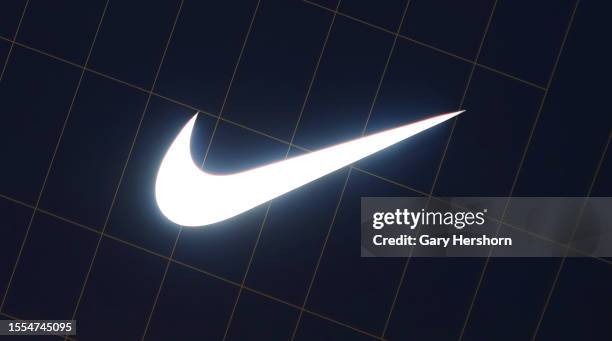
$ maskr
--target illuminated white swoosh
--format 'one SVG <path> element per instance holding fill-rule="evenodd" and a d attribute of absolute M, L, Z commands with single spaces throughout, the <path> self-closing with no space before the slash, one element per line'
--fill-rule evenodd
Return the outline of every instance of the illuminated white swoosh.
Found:
<path fill-rule="evenodd" d="M 226 175 L 214 175 L 201 170 L 192 159 L 190 149 L 190 139 L 197 114 L 185 125 L 169 148 L 160 166 L 156 181 L 156 199 L 161 212 L 174 223 L 186 226 L 201 226 L 219 222 L 237 215 L 368 156 L 449 119 L 461 113 L 461 111 L 437 116 L 349 141 L 303 155 L 280 161 L 245 171 Z"/>

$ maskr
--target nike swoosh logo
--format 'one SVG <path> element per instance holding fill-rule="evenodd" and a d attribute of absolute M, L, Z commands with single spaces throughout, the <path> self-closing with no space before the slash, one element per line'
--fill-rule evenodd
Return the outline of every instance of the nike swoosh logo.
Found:
<path fill-rule="evenodd" d="M 349 141 L 306 154 L 236 173 L 223 175 L 218 175 L 207 173 L 196 165 L 191 157 L 190 142 L 193 128 L 197 114 L 187 122 L 169 148 L 161 163 L 156 180 L 155 194 L 157 203 L 162 213 L 174 223 L 185 226 L 203 226 L 222 221 L 244 212 L 355 162 L 427 129 L 437 125 L 463 112 L 459 111 L 437 116 Z"/>

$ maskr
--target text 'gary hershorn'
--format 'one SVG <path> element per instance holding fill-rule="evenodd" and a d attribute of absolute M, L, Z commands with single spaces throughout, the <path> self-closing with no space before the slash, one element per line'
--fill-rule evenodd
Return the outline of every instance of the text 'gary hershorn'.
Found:
<path fill-rule="evenodd" d="M 360 225 L 361 235 L 360 253 L 362 257 L 551 257 L 612 257 L 612 197 L 420 197 L 361 197 Z"/>
<path fill-rule="evenodd" d="M 469 211 L 442 212 L 436 211 L 427 211 L 423 208 L 419 211 L 413 211 L 406 209 L 396 209 L 395 211 L 377 212 L 372 213 L 372 229 L 377 230 L 392 227 L 399 227 L 414 230 L 418 227 L 438 229 L 432 233 L 423 230 L 419 235 L 398 234 L 391 237 L 380 234 L 374 234 L 371 239 L 374 246 L 432 246 L 436 247 L 463 246 L 512 246 L 512 239 L 507 237 L 490 237 L 483 234 L 479 236 L 473 236 L 473 230 L 469 237 L 459 233 L 444 236 L 440 234 L 439 228 L 449 227 L 459 230 L 469 227 L 482 228 L 486 221 L 485 216 L 487 209 L 475 212 Z"/>

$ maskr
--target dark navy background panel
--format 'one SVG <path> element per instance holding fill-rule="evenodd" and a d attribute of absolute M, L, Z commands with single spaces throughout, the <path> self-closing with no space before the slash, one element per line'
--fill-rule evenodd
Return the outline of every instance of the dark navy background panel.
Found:
<path fill-rule="evenodd" d="M 612 266 L 609 259 L 581 258 L 556 259 L 446 259 L 362 258 L 360 246 L 360 199 L 365 196 L 587 196 L 612 195 L 612 115 L 609 109 L 610 52 L 606 27 L 610 10 L 604 1 L 483 0 L 464 2 L 445 0 L 250 0 L 237 2 L 184 0 L 143 1 L 0 0 L 0 296 L 0 317 L 10 319 L 78 319 L 78 340 L 363 340 L 557 340 L 566 339 L 611 340 Z M 222 174 L 242 171 L 460 108 L 467 110 L 458 117 L 237 216 L 210 226 L 184 229 L 168 220 L 156 206 L 155 183 L 160 162 L 182 126 L 197 114 L 190 148 L 194 162 L 208 171 Z"/>

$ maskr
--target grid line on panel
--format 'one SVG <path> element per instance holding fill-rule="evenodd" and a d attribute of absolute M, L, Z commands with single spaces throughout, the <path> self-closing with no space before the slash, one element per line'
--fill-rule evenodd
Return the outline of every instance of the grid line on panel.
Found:
<path fill-rule="evenodd" d="M 574 18 L 580 2 L 580 0 L 577 0 L 575 4 L 571 15 L 568 22 L 567 27 L 553 66 L 546 84 L 546 89 L 540 101 L 540 104 L 535 117 L 520 160 L 518 164 L 515 176 L 502 212 L 500 222 L 497 227 L 495 234 L 497 238 L 503 224 L 502 223 L 505 217 L 510 204 L 511 198 L 515 191 L 518 180 L 532 141 L 543 109 L 562 54 L 573 23 Z M 485 277 L 491 257 L 493 249 L 491 248 L 485 261 L 469 307 L 458 340 L 462 340 L 467 327 L 479 292 Z"/>
<path fill-rule="evenodd" d="M 141 92 L 148 94 L 202 114 L 229 124 L 265 137 L 286 145 L 305 151 L 311 151 L 304 147 L 292 144 L 285 140 L 268 134 L 259 130 L 252 128 L 205 110 L 155 92 L 130 83 L 90 68 L 78 64 L 60 57 L 51 54 L 41 50 L 7 38 L 0 36 L 0 40 L 2 40 L 31 51 L 35 52 L 53 59 L 59 61 L 63 62 L 77 68 L 85 70 L 96 75 L 132 88 Z"/>
<path fill-rule="evenodd" d="M 307 313 L 309 314 L 333 323 L 338 324 L 338 325 L 352 330 L 381 341 L 386 341 L 386 339 L 366 331 L 362 330 L 350 325 L 330 318 L 305 308 L 304 308 L 300 310 L 302 310 Z"/>
<path fill-rule="evenodd" d="M 147 111 L 150 101 L 152 95 L 151 94 L 156 85 L 159 74 L 169 46 L 178 20 L 182 9 L 183 1 L 180 1 L 175 18 L 158 65 L 150 91 L 146 101 L 137 127 L 129 149 L 128 154 L 122 168 L 121 174 L 114 192 L 112 200 L 108 211 L 90 263 L 73 312 L 72 319 L 74 319 L 76 315 L 88 283 L 89 278 L 92 270 L 105 232 L 122 182 L 126 170 L 139 134 L 141 126 Z"/>
<path fill-rule="evenodd" d="M 288 157 L 294 140 L 296 135 L 313 86 L 316 79 L 320 64 L 326 48 L 335 22 L 337 11 L 339 8 L 342 0 L 339 0 L 336 7 L 336 11 L 333 14 L 325 37 L 312 75 L 303 101 L 294 127 L 292 133 L 284 158 L 286 160 Z M 223 339 L 224 341 L 226 339 L 231 326 L 231 324 L 243 290 L 253 261 L 266 223 L 272 203 L 272 200 L 266 204 L 266 210 L 262 220 L 260 226 L 245 272 L 243 276 L 239 290 L 227 323 Z"/>
<path fill-rule="evenodd" d="M 186 268 L 221 281 L 233 286 L 240 288 L 241 284 L 232 280 L 178 260 L 172 259 L 168 256 L 159 253 L 112 235 L 63 217 L 42 209 L 36 211 L 84 229 L 88 231 L 123 244 L 123 245 L 134 248 L 138 250 Z M 306 309 L 304 311 L 310 314 L 334 323 L 348 328 L 368 336 L 378 337 L 358 328 L 310 310 Z M 245 286 L 243 289 L 261 296 L 283 304 L 296 309 L 301 307 L 256 289 Z M 13 201 L 12 199 L 1 194 L 0 197 Z M 34 208 L 29 205 L 15 201 L 27 207 Z"/>
<path fill-rule="evenodd" d="M 444 149 L 435 174 L 429 194 L 429 198 L 431 198 L 437 184 L 446 156 L 449 147 L 453 137 L 456 126 L 460 116 L 454 117 L 450 132 Z M 495 0 L 489 17 L 485 28 L 483 34 L 480 44 L 475 57 L 475 62 L 477 62 L 479 58 L 485 41 L 488 33 L 489 28 L 495 13 L 496 6 L 498 1 Z M 471 69 L 470 73 L 468 77 L 464 91 L 458 109 L 461 110 L 463 106 L 468 93 L 475 70 L 477 64 L 474 64 Z"/>
<path fill-rule="evenodd" d="M 513 225 L 507 222 L 503 222 L 499 219 L 484 215 L 487 219 L 504 225 L 504 226 L 529 235 L 535 238 L 564 248 L 569 247 L 572 252 L 582 256 L 590 258 L 612 265 L 612 261 L 583 251 L 572 247 L 567 244 L 560 242 L 518 226 Z M 95 233 L 115 240 L 155 255 L 161 255 L 156 252 L 141 246 L 104 232 L 104 233 L 94 228 L 75 221 L 69 218 L 64 217 L 44 209 L 37 208 L 36 211 L 83 228 Z M 0 197 L 9 201 L 34 210 L 35 207 L 19 200 L 0 193 Z M 412 190 L 410 188 L 398 183 L 389 182 L 392 184 L 407 190 Z M 450 205 L 451 203 L 441 198 L 432 197 L 432 199 Z M 364 174 L 376 177 L 376 175 L 363 171 Z M 459 208 L 468 209 L 454 203 L 452 204 Z M 357 168 L 353 168 L 353 170 L 362 172 Z M 163 258 L 168 259 L 169 257 L 162 255 Z M 173 259 L 173 262 L 180 262 Z M 418 193 L 418 194 L 427 195 L 427 194 Z M 217 275 L 211 274 L 211 275 L 219 277 Z"/>
<path fill-rule="evenodd" d="M 467 79 L 464 91 L 460 101 L 458 110 L 461 110 L 466 99 L 475 70 L 485 41 L 487 36 L 490 25 L 494 16 L 497 4 L 497 0 L 496 0 L 493 5 L 486 25 L 482 34 L 482 37 L 469 75 Z M 451 128 L 446 144 L 443 151 L 429 192 L 427 195 L 428 199 L 426 205 L 428 207 L 431 200 L 449 147 L 452 140 L 453 135 L 459 116 L 453 118 L 453 122 Z M 405 263 L 400 278 L 388 315 L 386 319 L 382 334 L 383 338 L 385 336 L 387 331 L 402 287 L 408 267 L 412 258 L 414 248 L 411 248 L 408 258 Z"/>
<path fill-rule="evenodd" d="M 135 89 L 182 106 L 230 124 L 250 131 L 274 140 L 284 144 L 289 144 L 289 142 L 266 133 L 212 113 L 208 111 L 166 96 L 130 83 L 85 66 L 83 66 L 68 60 L 8 38 L 0 36 L 0 39 L 18 46 L 68 64 L 74 67 L 80 68 L 104 78 L 117 82 Z M 406 39 L 414 43 L 430 48 L 434 50 L 457 58 L 464 61 L 514 80 L 530 85 L 541 90 L 545 90 L 545 88 L 488 66 L 471 61 L 468 59 L 458 56 L 417 40 L 401 35 L 398 37 Z M 304 151 L 309 151 L 308 149 L 298 145 L 292 144 L 290 145 Z M 349 18 L 353 17 L 344 14 L 345 17 Z M 375 25 L 369 24 L 369 26 L 376 27 Z M 358 21 L 363 22 L 359 19 L 353 18 Z"/>
<path fill-rule="evenodd" d="M 7 39 L 0 36 L 0 39 L 11 42 L 11 47 L 3 68 L 2 73 L 0 76 L 0 82 L 3 74 L 9 59 L 10 53 L 14 45 L 20 46 L 29 49 L 56 59 L 61 60 L 74 66 L 83 69 L 83 71 L 88 71 L 113 80 L 135 88 L 141 91 L 143 91 L 149 94 L 149 99 L 151 95 L 152 96 L 160 97 L 186 107 L 191 108 L 204 113 L 205 114 L 217 118 L 217 124 L 219 120 L 221 120 L 240 127 L 271 138 L 288 145 L 290 149 L 293 145 L 293 147 L 308 151 L 308 150 L 299 146 L 293 144 L 293 139 L 289 142 L 282 140 L 258 131 L 227 119 L 221 117 L 221 114 L 217 115 L 200 110 L 197 109 L 191 106 L 166 97 L 162 95 L 155 93 L 153 88 L 150 90 L 144 89 L 140 87 L 131 84 L 115 78 L 109 76 L 99 72 L 91 69 L 87 67 L 87 60 L 84 67 L 80 65 L 54 56 L 43 51 L 38 50 L 28 46 L 15 41 L 17 33 L 13 39 Z M 292 307 L 296 309 L 296 306 L 292 304 L 273 297 L 271 296 L 250 288 L 239 283 L 233 282 L 213 274 L 204 271 L 196 268 L 190 265 L 172 259 L 172 254 L 170 258 L 157 254 L 147 249 L 120 239 L 116 237 L 106 234 L 103 230 L 103 232 L 98 231 L 94 229 L 87 227 L 86 226 L 73 221 L 70 221 L 72 224 L 76 224 L 84 228 L 89 229 L 93 232 L 100 234 L 100 239 L 104 236 L 110 238 L 137 248 L 144 251 L 164 258 L 168 260 L 168 264 L 171 262 L 184 266 L 188 267 L 196 271 L 202 272 L 207 275 L 212 276 L 218 279 L 223 280 L 234 285 L 240 286 L 241 290 L 243 289 L 252 292 L 257 293 L 270 299 L 278 301 L 287 304 Z M 472 63 L 474 67 L 478 66 L 503 75 L 516 80 L 530 85 L 545 91 L 547 93 L 549 84 L 544 88 L 536 84 L 531 83 L 520 79 L 508 74 L 503 73 L 500 71 L 478 63 L 477 61 L 471 61 L 467 59 L 451 54 L 443 50 L 436 48 L 432 46 L 402 35 L 394 33 L 390 31 L 377 26 L 366 22 L 360 19 L 354 18 L 342 13 L 338 12 L 336 13 L 340 15 L 357 21 L 362 22 L 362 23 L 387 32 L 393 34 L 402 39 L 405 39 L 438 51 L 439 52 L 447 54 L 463 60 L 466 62 Z M 381 337 L 369 334 L 366 332 L 355 328 L 349 325 L 343 323 L 326 317 L 317 313 L 308 310 L 303 307 L 297 308 L 301 310 L 300 317 L 302 312 L 306 312 L 327 320 L 328 320 L 351 329 L 353 329 L 363 334 L 368 335 L 379 339 L 383 339 Z M 48 214 L 60 219 L 64 220 L 69 221 L 50 212 L 44 211 L 42 209 L 38 209 L 37 206 L 33 206 L 14 199 L 0 194 L 0 198 L 1 197 L 14 202 L 25 206 L 30 208 L 34 210 L 33 215 L 37 212 Z M 377 175 L 360 169 L 356 167 L 350 167 L 349 175 L 353 169 L 378 178 L 404 188 L 410 189 L 414 191 L 414 189 L 402 184 L 386 179 Z M 316 6 L 321 7 L 329 11 L 333 11 L 333 10 L 321 6 L 317 4 L 311 3 L 306 0 L 303 1 Z M 343 193 L 345 188 L 348 181 L 348 175 L 346 180 L 342 191 Z M 552 296 L 552 293 L 554 289 L 554 285 L 551 289 L 548 299 Z M 535 129 L 536 123 L 534 123 L 534 127 L 532 128 L 531 135 Z M 341 196 L 338 203 L 338 208 L 343 197 Z M 607 260 L 594 257 L 595 258 L 606 262 Z M 562 264 L 557 274 L 557 278 L 561 270 Z M 545 307 L 541 317 L 542 319 L 546 309 Z M 478 288 L 474 296 L 474 300 L 475 300 L 478 290 Z M 22 19 L 25 12 L 25 7 L 22 14 Z M 570 250 L 571 249 L 568 244 L 566 249 Z M 556 62 L 553 70 L 553 74 L 556 67 Z M 466 324 L 469 317 L 469 312 L 468 314 L 468 318 L 466 318 Z M 163 284 L 163 282 L 160 286 L 160 291 Z M 529 141 L 532 139 L 530 134 Z M 536 330 L 536 334 L 534 334 L 534 338 L 537 333 L 537 328 Z M 597 176 L 597 172 L 594 178 L 594 180 Z M 294 331 L 294 333 L 297 329 L 297 325 Z M 484 268 L 482 276 L 484 276 Z M 335 214 L 338 212 L 336 211 L 334 215 L 335 220 Z M 0 313 L 0 314 L 7 315 L 4 313 Z M 21 18 L 20 20 L 19 26 L 21 23 Z M 299 125 L 299 118 L 297 123 Z M 542 103 L 545 101 L 542 99 Z M 608 144 L 610 142 L 608 138 Z M 518 170 L 517 172 L 517 178 L 518 176 Z M 607 262 L 611 265 L 612 263 Z M 212 137 L 210 142 L 212 142 Z M 153 311 L 151 311 L 152 316 Z M 546 97 L 546 94 L 543 96 Z M 431 196 L 431 193 L 428 194 Z M 390 314 L 389 316 L 391 316 L 391 312 Z M 27 8 L 27 1 L 26 6 Z M 226 98 L 227 100 L 227 93 Z M 537 123 L 537 116 L 536 121 Z M 605 156 L 605 149 L 604 154 Z M 520 165 L 519 170 L 520 172 Z M 263 229 L 263 222 L 262 227 Z M 313 280 L 314 282 L 314 275 Z M 78 86 L 77 89 L 78 92 Z M 538 114 L 539 117 L 539 111 Z M 210 149 L 210 143 L 209 146 Z M 129 161 L 129 155 L 128 158 Z M 601 161 L 600 164 L 601 167 Z M 112 210 L 112 204 L 111 207 Z M 265 223 L 265 217 L 264 220 Z M 333 220 L 332 223 L 333 226 Z M 502 224 L 502 222 L 499 223 Z M 28 228 L 29 231 L 29 225 Z M 331 225 L 330 228 L 331 231 Z M 180 230 L 179 233 L 180 236 Z M 26 235 L 27 238 L 27 232 Z M 25 238 L 24 241 L 25 244 Z M 174 253 L 174 247 L 173 250 Z M 400 283 L 401 286 L 401 280 Z M 76 308 L 75 311 L 76 314 Z M 576 6 L 577 8 L 577 3 Z M 177 17 L 178 19 L 178 14 Z M 573 14 L 572 17 L 573 19 Z M 569 26 L 568 29 L 569 31 Z M 560 51 L 559 54 L 560 56 Z M 163 61 L 163 56 L 162 59 Z M 161 62 L 160 65 L 161 67 Z M 148 104 L 148 99 L 147 102 Z M 224 103 L 225 105 L 225 100 Z M 130 152 L 131 154 L 131 149 Z M 526 154 L 526 149 L 525 152 Z M 602 160 L 603 162 L 603 157 Z M 127 166 L 127 161 L 126 164 Z M 114 203 L 114 198 L 113 201 Z M 109 214 L 110 216 L 110 211 Z M 31 225 L 31 220 L 30 223 Z M 175 245 L 176 247 L 176 242 Z M 322 258 L 322 253 L 321 256 Z M 317 266 L 318 268 L 318 263 Z M 16 264 L 15 267 L 16 269 Z M 315 272 L 316 274 L 316 269 Z M 8 293 L 8 288 L 7 291 Z M 159 296 L 159 291 L 158 294 Z M 236 301 L 237 302 L 238 298 Z M 306 301 L 304 304 L 305 305 Z M 541 323 L 541 318 L 540 320 Z M 465 329 L 465 324 L 464 327 Z"/>
<path fill-rule="evenodd" d="M 400 34 L 400 38 L 409 41 L 413 43 L 430 49 L 473 65 L 487 70 L 497 74 L 514 80 L 543 91 L 545 90 L 545 87 L 507 73 L 500 70 L 484 64 L 480 63 L 477 59 L 473 60 L 460 56 L 427 43 L 418 40 L 408 36 Z"/>
<path fill-rule="evenodd" d="M 229 97 L 234 80 L 239 68 L 241 61 L 253 27 L 256 18 L 259 11 L 261 0 L 258 1 L 255 8 L 247 31 L 233 70 L 232 75 L 230 80 L 220 109 L 217 115 L 211 136 L 206 150 L 204 156 L 201 166 L 204 166 L 210 151 L 210 149 L 224 111 L 226 103 Z"/>
<path fill-rule="evenodd" d="M 32 205 L 24 202 L 20 200 L 16 199 L 0 193 L 0 198 L 2 198 L 12 202 L 19 205 L 29 208 L 33 210 L 35 209 L 35 206 Z"/>
<path fill-rule="evenodd" d="M 104 78 L 111 80 L 164 100 L 168 101 L 219 120 L 229 124 L 249 131 L 276 141 L 304 151 L 309 152 L 310 150 L 306 148 L 289 142 L 285 140 L 271 135 L 256 129 L 247 126 L 235 121 L 226 118 L 194 106 L 141 87 L 103 73 L 51 54 L 33 47 L 24 44 L 17 41 L 0 36 L 0 40 L 6 41 L 28 50 L 38 53 L 59 61 L 69 64 L 74 67 L 80 68 Z M 475 63 L 475 65 L 506 76 L 507 77 L 521 82 L 525 81 L 513 76 L 480 64 Z M 368 172 L 368 174 L 376 176 L 381 179 L 392 183 L 392 181 L 381 176 Z M 366 173 L 366 171 L 362 170 L 355 166 L 349 166 L 352 168 Z M 415 188 L 411 190 L 419 192 Z"/>
<path fill-rule="evenodd" d="M 304 151 L 311 151 L 303 147 L 292 144 L 288 141 L 271 135 L 267 133 L 261 131 L 247 126 L 232 120 L 215 114 L 182 102 L 154 92 L 153 95 L 157 97 L 192 110 L 196 111 L 200 113 L 208 116 L 214 119 L 218 119 L 223 122 L 246 130 L 256 134 L 286 145 L 297 148 Z"/>
<path fill-rule="evenodd" d="M 446 55 L 477 66 L 498 74 L 515 80 L 543 91 L 545 87 L 509 74 L 489 66 L 480 63 L 476 60 L 472 60 L 458 55 L 406 35 L 401 33 L 397 35 L 402 39 L 433 50 Z M 381 31 L 390 34 L 395 35 L 395 32 L 364 20 L 342 12 L 338 12 L 338 15 Z M 308 0 L 301 0 L 306 3 L 327 11 L 333 11 L 332 9 Z"/>
<path fill-rule="evenodd" d="M 258 0 L 254 10 L 238 56 L 233 70 L 232 75 L 227 87 L 221 107 L 216 119 L 210 139 L 207 146 L 201 166 L 203 166 L 209 154 L 212 143 L 220 121 L 236 75 L 238 71 L 242 58 L 256 18 L 259 11 L 260 0 Z M 184 227 L 180 226 L 177 235 L 174 240 L 170 255 L 167 262 L 157 291 L 153 301 L 151 310 L 148 316 L 141 340 L 145 339 L 154 313 L 156 308 L 159 297 L 164 286 L 166 277 L 173 259 L 183 228 Z"/>
<path fill-rule="evenodd" d="M 21 27 L 22 22 L 29 4 L 29 0 L 26 0 L 26 2 L 23 9 L 14 34 L 4 63 L 1 71 L 0 72 L 0 83 L 2 80 L 8 64 L 15 44 L 14 42 L 16 39 L 18 34 Z"/>
<path fill-rule="evenodd" d="M 36 211 L 78 227 L 133 248 L 159 258 L 170 261 L 174 264 L 178 265 L 211 277 L 236 287 L 240 287 L 240 283 L 234 281 L 184 262 L 174 259 L 170 259 L 170 257 L 148 249 L 144 247 L 123 239 L 72 220 L 43 209 L 38 208 Z M 602 258 L 590 255 L 581 250 L 576 249 L 568 245 L 547 238 L 504 222 L 505 226 L 527 233 L 535 237 L 562 247 L 568 247 L 570 251 L 602 262 L 612 266 L 612 261 Z M 373 335 L 356 327 L 305 308 L 304 312 L 321 318 L 356 331 L 362 334 L 374 337 L 381 340 L 384 339 L 379 336 Z M 245 285 L 243 289 L 248 291 L 297 309 L 301 309 L 299 306 L 256 289 L 249 287 Z M 1 198 L 34 210 L 34 206 L 28 204 L 2 194 L 0 194 Z M 433 198 L 435 200 L 439 200 L 445 202 L 443 199 Z"/>
<path fill-rule="evenodd" d="M 504 225 L 504 226 L 529 235 L 535 238 L 564 248 L 569 247 L 572 252 L 580 255 L 586 257 L 612 265 L 612 261 L 586 252 L 572 247 L 570 245 L 560 242 L 518 226 L 513 225 L 507 222 L 503 222 L 499 219 L 484 215 L 487 219 Z M 75 221 L 69 218 L 64 217 L 44 209 L 38 208 L 36 211 L 53 217 L 85 229 L 95 233 L 141 250 L 151 254 L 159 256 L 165 259 L 169 259 L 169 257 L 148 249 L 144 247 L 125 240 L 105 232 L 104 233 L 94 228 Z M 19 200 L 0 193 L 0 198 L 5 199 L 14 203 L 34 210 L 35 207 Z M 432 199 L 450 205 L 451 203 L 441 198 L 432 197 Z M 391 183 L 393 184 L 407 190 L 411 190 L 411 189 L 400 184 L 396 183 Z M 456 207 L 466 209 L 468 208 L 453 203 Z M 364 174 L 376 177 L 375 175 L 365 172 Z M 221 277 L 211 273 L 211 276 L 221 278 Z M 176 263 L 181 263 L 179 260 L 171 260 Z M 355 172 L 361 170 L 354 168 Z M 188 267 L 192 265 L 184 264 Z"/>
<path fill-rule="evenodd" d="M 0 311 L 2 311 L 7 297 L 17 268 L 23 251 L 26 244 L 33 221 L 47 182 L 50 173 L 66 127 L 79 92 L 79 89 L 85 74 L 85 70 L 83 68 L 78 81 L 62 126 L 47 169 L 44 177 L 43 182 L 35 203 L 33 211 L 28 224 L 20 247 L 17 256 L 16 261 L 12 269 L 4 294 L 0 303 Z M 89 48 L 85 62 L 85 67 L 88 63 L 94 46 L 108 7 L 109 0 L 106 1 L 106 2 L 98 23 L 97 28 Z"/>
<path fill-rule="evenodd" d="M 525 84 L 543 91 L 546 89 L 545 87 L 534 83 L 492 67 L 458 55 L 412 37 L 402 34 L 397 35 L 402 39 L 446 55 L 462 61 L 468 63 L 472 64 L 503 76 L 507 77 Z M 83 67 L 78 64 L 53 55 L 22 43 L 10 38 L 0 36 L 0 39 L 15 45 L 20 46 L 62 61 L 77 67 Z M 342 12 L 338 12 L 338 15 L 384 32 L 390 34 L 395 35 L 395 33 L 389 30 Z M 95 73 L 103 77 L 115 80 L 136 88 L 142 91 L 149 92 L 146 89 L 115 78 L 95 70 L 87 68 L 88 71 Z M 329 12 L 333 13 L 334 10 L 307 0 L 302 0 L 303 2 Z"/>
<path fill-rule="evenodd" d="M 319 268 L 337 216 L 342 202 L 351 173 L 352 168 L 349 168 L 346 176 L 328 229 L 319 255 L 311 279 L 310 279 L 306 294 L 299 313 L 297 321 L 292 334 L 291 341 L 295 340 L 302 316 L 309 298 Z M 401 29 L 409 7 L 411 0 L 407 0 L 391 46 L 375 92 L 360 136 L 364 136 L 373 111 L 389 65 L 394 52 L 399 35 Z"/>
<path fill-rule="evenodd" d="M 375 335 L 351 325 L 331 318 L 321 314 L 308 309 L 303 309 L 305 313 L 306 313 L 324 320 L 328 321 L 356 332 L 373 338 L 379 340 L 384 341 L 386 340 L 379 336 Z M 292 303 L 283 300 L 270 295 L 261 291 L 245 286 L 244 289 L 245 290 L 269 299 L 286 305 L 297 310 L 301 310 L 301 307 Z"/>
<path fill-rule="evenodd" d="M 28 50 L 45 56 L 50 58 L 70 65 L 70 66 L 78 68 L 97 75 L 106 79 L 111 80 L 135 89 L 142 92 L 150 93 L 150 91 L 141 87 L 137 85 L 132 84 L 128 82 L 114 77 L 90 68 L 88 66 L 82 65 L 39 49 L 20 42 L 14 39 L 10 39 L 2 36 L 0 36 L 0 40 L 7 42 L 14 45 Z"/>
<path fill-rule="evenodd" d="M 473 63 L 479 67 L 497 74 L 522 83 L 529 86 L 533 87 L 542 91 L 546 91 L 546 87 L 531 82 L 520 78 L 518 77 L 499 70 L 487 65 L 482 64 L 477 62 Z"/>
<path fill-rule="evenodd" d="M 578 217 L 572 231 L 568 244 L 571 244 L 580 225 L 584 211 L 597 179 L 607 154 L 608 147 L 612 138 L 612 132 L 609 133 L 607 142 L 603 150 L 603 152 L 595 171 L 593 178 L 584 201 L 579 212 Z M 554 292 L 557 286 L 560 275 L 564 267 L 570 248 L 566 247 L 553 281 L 551 288 L 547 296 L 532 337 L 532 341 L 535 341 L 539 332 L 541 326 Z"/>
<path fill-rule="evenodd" d="M 93 69 L 78 64 L 60 57 L 41 50 L 7 38 L 0 36 L 0 40 L 2 40 L 31 51 L 65 63 L 77 68 L 82 69 L 101 77 L 121 84 L 142 92 L 181 106 L 199 113 L 203 114 L 212 118 L 249 131 L 254 133 L 276 141 L 283 144 L 305 151 L 311 151 L 304 147 L 289 143 L 289 141 L 276 137 L 264 132 L 244 125 L 240 123 L 213 113 L 208 111 L 180 101 L 141 87 Z"/>

